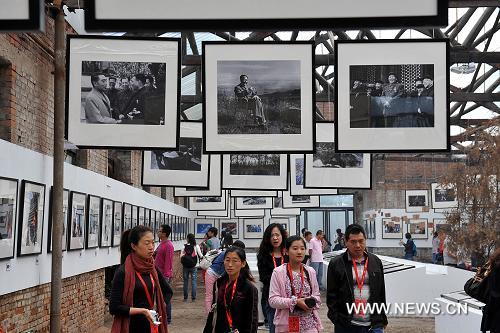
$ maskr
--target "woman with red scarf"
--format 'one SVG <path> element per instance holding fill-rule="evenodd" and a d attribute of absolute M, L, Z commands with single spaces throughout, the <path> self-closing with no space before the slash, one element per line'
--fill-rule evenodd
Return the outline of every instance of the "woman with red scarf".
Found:
<path fill-rule="evenodd" d="M 155 266 L 153 257 L 154 249 L 154 237 L 151 228 L 140 225 L 123 233 L 120 246 L 121 254 L 121 265 L 117 270 L 113 279 L 109 306 L 110 312 L 114 317 L 111 333 L 167 333 L 166 317 L 166 303 L 172 296 L 172 290 Z M 157 312 L 157 319 L 153 314 L 151 310 Z"/>

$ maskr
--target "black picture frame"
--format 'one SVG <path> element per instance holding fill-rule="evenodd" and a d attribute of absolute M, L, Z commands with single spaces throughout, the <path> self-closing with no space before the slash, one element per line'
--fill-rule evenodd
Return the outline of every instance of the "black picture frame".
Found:
<path fill-rule="evenodd" d="M 44 6 L 45 2 L 40 0 L 23 0 L 28 6 L 28 18 L 24 19 L 17 18 L 5 19 L 0 19 L 0 32 L 22 32 L 39 31 L 45 29 L 45 15 Z M 14 6 L 22 1 L 11 1 L 10 5 Z M 4 8 L 3 10 L 9 10 Z"/>
<path fill-rule="evenodd" d="M 135 205 L 131 205 L 131 226 L 132 228 L 138 225 L 139 223 L 139 207 Z"/>
<path fill-rule="evenodd" d="M 98 248 L 99 246 L 100 231 L 101 217 L 101 210 L 102 212 L 101 206 L 102 202 L 101 201 L 101 197 L 89 194 L 87 197 L 87 214 L 86 219 L 85 248 L 87 249 Z M 93 225 L 92 226 L 96 234 L 95 239 L 91 239 L 91 230 L 90 231 L 91 223 L 91 215 L 94 215 L 95 215 L 95 212 L 92 214 L 91 209 L 92 203 L 98 203 L 97 213 L 100 215 L 96 218 L 97 226 Z"/>
<path fill-rule="evenodd" d="M 138 220 L 137 225 L 147 226 L 146 223 L 146 211 L 145 207 L 138 206 Z"/>
<path fill-rule="evenodd" d="M 189 197 L 188 206 L 188 210 L 227 210 L 227 195 L 228 197 L 227 191 L 223 191 L 222 196 L 218 197 Z M 211 198 L 220 198 L 220 201 L 211 201 L 210 202 Z M 196 198 L 207 198 L 203 200 L 205 201 L 200 201 Z"/>
<path fill-rule="evenodd" d="M 258 196 L 256 197 L 238 197 L 234 199 L 235 210 L 248 210 L 267 209 L 271 209 L 273 205 L 273 198 L 271 197 L 262 197 Z M 261 200 L 259 199 L 264 199 L 264 203 L 260 204 L 256 203 L 255 205 L 245 205 L 245 201 L 250 202 L 248 201 L 253 202 L 256 200 Z"/>
<path fill-rule="evenodd" d="M 123 214 L 123 206 L 122 202 L 117 201 L 113 201 L 113 217 L 112 240 L 112 247 L 116 247 L 120 245 L 121 240 L 121 236 L 123 232 L 124 223 Z"/>
<path fill-rule="evenodd" d="M 27 180 L 22 180 L 21 185 L 21 199 L 19 202 L 18 236 L 17 243 L 17 257 L 41 254 L 42 253 L 44 221 L 45 215 L 45 197 L 46 185 L 41 183 Z M 31 231 L 29 235 L 24 233 L 24 223 L 25 225 L 24 217 L 28 214 L 27 218 L 30 218 L 31 211 L 24 215 L 25 206 L 24 204 L 27 187 L 29 186 L 33 186 L 36 191 L 35 187 L 39 187 L 39 193 L 41 200 L 41 205 L 38 201 L 38 209 L 36 213 L 38 223 L 36 224 L 35 236 Z M 32 251 L 28 252 L 26 250 L 29 245 L 26 244 L 29 242 L 34 244 Z M 24 242 L 24 236 L 26 236 L 26 242 Z M 39 239 L 39 245 L 35 244 Z M 41 207 L 41 215 L 40 212 L 40 205 Z M 26 229 L 28 226 L 26 222 Z M 31 210 L 31 207 L 28 208 Z"/>
<path fill-rule="evenodd" d="M 51 186 L 49 194 L 49 218 L 48 222 L 47 245 L 47 253 L 52 253 L 52 236 L 53 214 L 53 186 Z M 63 188 L 63 200 L 64 200 L 64 196 L 67 192 L 67 199 L 66 208 L 67 210 L 66 215 L 63 221 L 63 225 L 64 229 L 63 231 L 62 246 L 62 251 L 66 251 L 67 247 L 67 243 L 68 237 L 67 230 L 68 222 L 70 217 L 69 202 L 70 190 Z M 63 211 L 64 209 L 64 202 L 63 203 Z M 63 213 L 64 215 L 64 210 Z"/>
<path fill-rule="evenodd" d="M 80 192 L 75 191 L 71 191 L 70 196 L 70 217 L 68 223 L 68 244 L 67 251 L 79 250 L 84 249 L 86 242 L 86 220 L 88 207 L 87 200 L 87 194 Z M 83 208 L 83 212 L 77 215 L 76 208 L 77 210 L 76 204 L 77 198 L 79 203 Z M 78 223 L 80 235 L 76 234 L 76 229 L 77 223 Z M 75 245 L 72 245 L 74 241 Z M 78 209 L 81 210 L 81 207 Z"/>
<path fill-rule="evenodd" d="M 405 190 L 405 211 L 408 213 L 424 213 L 430 209 L 429 192 L 427 189 L 423 190 L 424 189 L 418 190 Z M 424 197 L 423 202 L 421 197 Z"/>
<path fill-rule="evenodd" d="M 132 222 L 132 205 L 129 203 L 124 202 L 122 205 L 122 221 L 123 219 L 122 226 L 122 233 L 127 230 L 131 229 L 133 227 Z"/>
<path fill-rule="evenodd" d="M 6 182 L 11 183 L 10 186 L 15 188 L 14 193 L 1 194 L 2 198 L 6 198 L 10 197 L 14 201 L 12 210 L 11 215 L 11 219 L 10 226 L 11 224 L 10 238 L 0 240 L 0 243 L 2 243 L 0 255 L 0 260 L 6 260 L 14 258 L 15 254 L 16 232 L 16 228 L 18 223 L 19 199 L 19 183 L 18 179 L 11 178 L 5 177 L 0 177 L 0 182 Z M 7 230 L 7 222 L 5 219 L 5 226 Z"/>
<path fill-rule="evenodd" d="M 101 198 L 101 202 L 100 206 L 101 210 L 100 216 L 99 237 L 99 247 L 104 248 L 112 246 L 113 238 L 114 216 L 114 201 L 106 198 Z M 106 204 L 110 204 L 110 216 L 109 233 L 109 238 L 107 242 L 106 241 L 103 236 L 104 236 L 106 229 L 106 212 L 105 210 Z"/>

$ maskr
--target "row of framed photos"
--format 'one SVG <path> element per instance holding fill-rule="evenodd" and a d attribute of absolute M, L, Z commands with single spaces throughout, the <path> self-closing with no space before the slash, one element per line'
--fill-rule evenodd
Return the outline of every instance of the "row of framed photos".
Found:
<path fill-rule="evenodd" d="M 405 198 L 406 212 L 410 213 L 423 212 L 428 212 L 431 206 L 434 209 L 445 209 L 457 207 L 458 203 L 455 189 L 451 186 L 442 186 L 437 183 L 431 183 L 430 189 L 431 199 L 429 203 L 429 190 L 405 190 Z"/>
<path fill-rule="evenodd" d="M 277 42 L 238 42 L 204 41 L 202 54 L 203 106 L 202 130 L 199 135 L 189 137 L 180 125 L 181 74 L 180 39 L 106 36 L 68 36 L 66 139 L 81 148 L 179 149 L 185 157 L 193 144 L 203 154 L 254 153 L 313 153 L 320 149 L 334 149 L 339 153 L 449 151 L 449 41 L 444 39 L 420 40 L 335 40 L 335 63 L 335 74 L 335 122 L 325 134 L 316 135 L 315 116 L 316 102 L 325 96 L 316 93 L 315 41 Z M 313 181 L 307 186 L 318 186 Z"/>
<path fill-rule="evenodd" d="M 382 239 L 403 239 L 405 233 L 410 233 L 413 239 L 428 239 L 431 230 L 437 231 L 447 228 L 446 219 L 442 218 L 434 218 L 432 223 L 429 223 L 427 218 L 390 217 L 392 218 L 382 218 Z M 367 239 L 376 239 L 376 226 L 375 219 L 363 219 L 363 225 L 367 234 Z"/>
<path fill-rule="evenodd" d="M 85 248 L 110 247 L 119 246 L 122 232 L 137 225 L 146 225 L 154 231 L 156 241 L 158 237 L 156 231 L 161 224 L 169 224 L 172 228 L 171 240 L 184 240 L 188 232 L 189 221 L 187 217 L 176 216 L 151 209 L 79 192 L 63 189 L 63 212 L 64 216 L 62 246 L 63 250 L 77 250 Z M 21 180 L 21 195 L 18 203 L 18 179 L 0 177 L 0 259 L 9 259 L 14 257 L 15 236 L 17 227 L 17 256 L 33 255 L 42 253 L 42 245 L 45 215 L 46 185 L 28 180 Z M 47 253 L 52 252 L 52 188 L 49 195 L 49 209 L 47 245 Z"/>
<path fill-rule="evenodd" d="M 243 238 L 244 239 L 262 239 L 265 228 L 271 223 L 279 223 L 283 226 L 285 230 L 289 230 L 289 222 L 288 218 L 278 218 L 270 219 L 266 224 L 263 218 L 233 218 L 228 220 L 213 218 L 195 218 L 194 222 L 195 228 L 195 237 L 200 239 L 204 238 L 209 228 L 214 227 L 218 228 L 219 236 L 223 231 L 232 235 L 233 239 Z M 240 237 L 240 233 L 241 229 L 243 233 L 243 237 Z"/>

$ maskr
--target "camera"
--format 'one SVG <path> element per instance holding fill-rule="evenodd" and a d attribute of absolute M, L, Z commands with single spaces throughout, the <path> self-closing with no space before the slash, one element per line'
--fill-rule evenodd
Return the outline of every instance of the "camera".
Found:
<path fill-rule="evenodd" d="M 317 302 L 315 298 L 311 297 L 304 299 L 304 303 L 310 308 L 314 308 L 312 307 L 316 306 L 316 304 Z"/>
<path fill-rule="evenodd" d="M 159 322 L 159 317 L 157 312 L 154 310 L 149 310 L 150 313 L 153 319 L 153 324 L 157 326 L 161 324 L 160 320 Z"/>

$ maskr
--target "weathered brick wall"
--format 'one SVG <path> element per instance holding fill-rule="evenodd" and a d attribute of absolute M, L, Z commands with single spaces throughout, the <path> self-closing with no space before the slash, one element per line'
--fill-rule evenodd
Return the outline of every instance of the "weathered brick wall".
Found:
<path fill-rule="evenodd" d="M 81 167 L 95 172 L 107 176 L 108 174 L 108 150 L 92 150 L 82 149 L 77 151 L 76 164 Z"/>
<path fill-rule="evenodd" d="M 105 304 L 104 291 L 104 269 L 94 271 L 69 278 L 63 280 L 62 301 L 62 332 L 76 333 L 81 332 L 89 332 L 103 325 Z M 6 333 L 23 332 L 30 330 L 34 332 L 49 332 L 50 302 L 50 284 L 46 284 L 0 296 L 0 326 Z"/>

